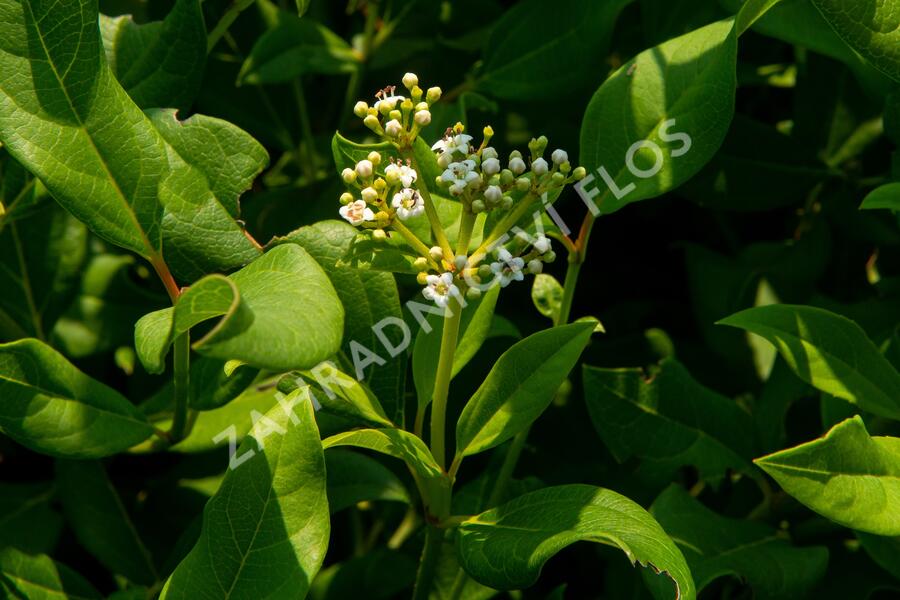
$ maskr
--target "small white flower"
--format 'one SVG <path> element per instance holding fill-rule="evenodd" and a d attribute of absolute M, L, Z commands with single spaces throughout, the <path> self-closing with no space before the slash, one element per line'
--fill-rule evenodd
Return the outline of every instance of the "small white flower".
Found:
<path fill-rule="evenodd" d="M 450 193 L 457 196 L 463 193 L 467 186 L 479 179 L 479 175 L 475 170 L 476 165 L 473 160 L 469 159 L 463 161 L 451 163 L 441 175 L 442 181 L 450 184 Z"/>
<path fill-rule="evenodd" d="M 410 166 L 399 163 L 390 163 L 385 169 L 385 174 L 388 181 L 400 181 L 404 188 L 409 188 L 417 179 L 417 172 L 412 168 Z"/>
<path fill-rule="evenodd" d="M 419 110 L 414 114 L 414 119 L 415 123 L 422 127 L 429 125 L 432 117 L 430 111 L 426 110 Z"/>
<path fill-rule="evenodd" d="M 339 208 L 339 214 L 352 225 L 359 225 L 366 221 L 374 220 L 374 213 L 366 204 L 364 200 L 357 200 Z"/>
<path fill-rule="evenodd" d="M 385 124 L 385 133 L 390 137 L 396 137 L 400 134 L 402 130 L 402 126 L 400 122 L 396 119 L 392 119 Z"/>
<path fill-rule="evenodd" d="M 490 264 L 491 270 L 495 273 L 495 277 L 499 277 L 499 282 L 502 287 L 506 287 L 513 281 L 521 281 L 525 278 L 522 270 L 525 265 L 524 260 L 520 257 L 512 257 L 508 250 L 504 249 L 500 249 L 497 253 L 499 261 Z"/>
<path fill-rule="evenodd" d="M 537 259 L 534 259 L 530 261 L 527 264 L 529 272 L 533 274 L 537 274 L 541 273 L 543 269 L 543 262 Z"/>
<path fill-rule="evenodd" d="M 424 212 L 424 203 L 421 197 L 416 190 L 409 188 L 405 188 L 393 195 L 392 205 L 396 210 L 399 218 L 404 221 L 410 218 L 416 217 Z"/>
<path fill-rule="evenodd" d="M 363 159 L 356 164 L 355 169 L 358 175 L 365 178 L 371 176 L 373 172 L 373 166 L 372 162 L 367 159 Z"/>
<path fill-rule="evenodd" d="M 374 104 L 375 109 L 384 114 L 394 109 L 400 103 L 405 100 L 404 96 L 385 93 L 380 97 Z"/>
<path fill-rule="evenodd" d="M 532 243 L 535 250 L 541 254 L 547 253 L 551 248 L 551 240 L 542 234 Z"/>
<path fill-rule="evenodd" d="M 548 172 L 549 166 L 546 160 L 542 158 L 538 158 L 532 162 L 531 168 L 533 173 L 538 176 L 546 174 Z"/>
<path fill-rule="evenodd" d="M 568 161 L 568 157 L 567 152 L 561 149 L 557 149 L 552 152 L 551 158 L 554 163 L 555 164 L 559 165 Z"/>
<path fill-rule="evenodd" d="M 423 290 L 423 295 L 428 299 L 434 302 L 437 306 L 442 308 L 446 307 L 449 301 L 450 297 L 454 295 L 459 296 L 460 294 L 458 287 L 453 284 L 453 274 L 449 272 L 439 275 L 428 275 L 426 279 L 427 286 Z"/>
<path fill-rule="evenodd" d="M 526 165 L 524 161 L 519 157 L 513 157 L 509 162 L 509 168 L 515 175 L 519 175 L 523 173 L 526 169 Z"/>
<path fill-rule="evenodd" d="M 484 194 L 485 198 L 488 202 L 493 203 L 499 202 L 502 197 L 502 191 L 500 187 L 495 185 L 491 185 L 485 189 Z"/>
<path fill-rule="evenodd" d="M 485 160 L 498 157 L 497 151 L 492 147 L 485 147 L 482 151 L 482 160 Z"/>
<path fill-rule="evenodd" d="M 470 150 L 470 143 L 473 138 L 469 135 L 461 133 L 459 134 L 447 136 L 443 139 L 438 141 L 432 146 L 432 150 L 440 152 L 438 159 L 439 165 L 446 168 L 453 160 L 453 155 L 458 152 L 464 155 L 468 155 Z"/>
<path fill-rule="evenodd" d="M 486 175 L 490 176 L 500 172 L 501 166 L 499 160 L 494 157 L 483 160 L 482 165 L 482 172 Z"/>

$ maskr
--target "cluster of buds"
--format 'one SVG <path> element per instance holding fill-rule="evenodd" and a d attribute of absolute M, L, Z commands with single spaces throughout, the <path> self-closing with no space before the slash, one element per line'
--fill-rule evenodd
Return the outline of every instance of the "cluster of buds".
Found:
<path fill-rule="evenodd" d="M 375 93 L 376 100 L 372 106 L 363 101 L 358 101 L 354 107 L 354 114 L 363 120 L 365 126 L 377 134 L 401 146 L 409 146 L 417 136 L 420 130 L 430 124 L 432 118 L 430 107 L 441 98 L 442 90 L 438 87 L 432 87 L 425 91 L 418 86 L 418 77 L 412 73 L 406 73 L 402 79 L 402 83 L 410 96 L 398 95 L 396 86 L 388 86 Z"/>
<path fill-rule="evenodd" d="M 484 127 L 482 143 L 476 147 L 462 123 L 446 129 L 445 135 L 432 146 L 437 164 L 444 171 L 435 179 L 436 186 L 461 203 L 465 218 L 461 220 L 456 254 L 451 248 L 433 206 L 428 186 L 416 164 L 408 159 L 387 158 L 377 151 L 370 152 L 366 158 L 343 170 L 342 178 L 352 191 L 342 194 L 340 215 L 352 224 L 368 230 L 375 239 L 386 239 L 390 230 L 405 238 L 418 255 L 414 262 L 424 296 L 440 307 L 446 307 L 454 296 L 463 304 L 463 297 L 475 298 L 492 285 L 507 286 L 510 282 L 523 280 L 525 275 L 541 273 L 545 264 L 556 259 L 550 240 L 544 233 L 537 218 L 538 231 L 534 236 L 515 226 L 536 205 L 535 215 L 540 215 L 540 199 L 556 193 L 566 184 L 585 178 L 584 167 L 573 168 L 565 151 L 559 148 L 544 159 L 549 140 L 543 136 L 530 140 L 528 157 L 517 151 L 512 152 L 504 164 L 490 142 L 494 133 L 491 127 Z M 373 132 L 393 144 L 401 157 L 413 157 L 412 144 L 422 128 L 431 122 L 430 106 L 440 98 L 441 92 L 436 86 L 423 93 L 415 74 L 407 73 L 402 80 L 411 97 L 398 96 L 393 85 L 380 91 L 373 106 L 360 101 L 353 110 Z M 466 242 L 470 239 L 477 215 L 496 210 L 501 211 L 492 230 L 484 234 L 482 244 L 471 253 Z M 430 247 L 402 223 L 423 214 L 427 215 L 438 245 Z"/>

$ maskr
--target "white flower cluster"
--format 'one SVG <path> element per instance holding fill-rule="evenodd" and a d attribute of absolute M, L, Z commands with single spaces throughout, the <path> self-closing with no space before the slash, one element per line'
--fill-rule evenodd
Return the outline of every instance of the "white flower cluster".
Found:
<path fill-rule="evenodd" d="M 432 118 L 430 107 L 441 98 L 442 90 L 436 86 L 424 91 L 418 86 L 418 77 L 412 73 L 406 73 L 402 79 L 402 83 L 409 93 L 408 97 L 396 93 L 396 86 L 389 86 L 375 93 L 376 101 L 371 107 L 364 101 L 358 101 L 354 107 L 354 114 L 363 119 L 364 124 L 375 133 L 396 143 L 408 145 L 414 140 L 420 130 L 430 124 Z"/>
<path fill-rule="evenodd" d="M 359 199 L 349 192 L 342 194 L 339 214 L 352 225 L 379 228 L 389 225 L 394 216 L 403 221 L 423 214 L 425 210 L 424 202 L 418 191 L 413 188 L 418 176 L 416 171 L 409 165 L 397 160 L 391 160 L 384 169 L 384 177 L 378 177 L 375 168 L 382 163 L 382 155 L 378 152 L 372 150 L 366 158 L 357 162 L 354 168 L 345 168 L 341 173 L 343 181 L 359 190 Z M 375 207 L 378 211 L 373 210 L 371 206 Z"/>

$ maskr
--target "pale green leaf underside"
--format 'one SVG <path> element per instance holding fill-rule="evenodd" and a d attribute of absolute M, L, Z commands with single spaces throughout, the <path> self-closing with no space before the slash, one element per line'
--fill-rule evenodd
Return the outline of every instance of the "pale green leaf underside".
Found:
<path fill-rule="evenodd" d="M 461 565 L 473 579 L 496 589 L 519 589 L 528 587 L 537 581 L 543 564 L 562 549 L 578 541 L 590 541 L 611 545 L 624 551 L 629 560 L 654 569 L 675 582 L 675 596 L 680 600 L 693 600 L 696 596 L 693 580 L 682 553 L 649 513 L 629 499 L 610 490 L 586 485 L 564 485 L 540 490 L 523 495 L 505 504 L 464 521 L 459 528 L 458 548 Z"/>
<path fill-rule="evenodd" d="M 875 67 L 895 81 L 900 81 L 900 4 L 890 0 L 811 0 L 835 31 L 848 45 L 860 54 Z"/>
<path fill-rule="evenodd" d="M 857 416 L 838 424 L 820 439 L 756 459 L 755 463 L 773 477 L 786 492 L 813 510 L 844 526 L 878 535 L 891 536 L 900 535 L 900 439 L 891 437 L 870 437 L 861 418 Z"/>

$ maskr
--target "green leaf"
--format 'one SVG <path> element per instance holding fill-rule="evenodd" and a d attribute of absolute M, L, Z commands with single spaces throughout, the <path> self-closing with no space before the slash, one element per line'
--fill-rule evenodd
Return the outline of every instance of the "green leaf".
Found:
<path fill-rule="evenodd" d="M 196 410 L 205 411 L 221 407 L 236 398 L 254 382 L 259 374 L 259 369 L 242 365 L 231 371 L 227 371 L 228 363 L 218 360 L 205 357 L 199 357 L 191 361 L 190 378 L 190 406 Z"/>
<path fill-rule="evenodd" d="M 858 405 L 862 409 L 885 417 L 900 419 L 900 376 L 856 323 L 844 317 L 819 308 L 791 305 L 770 305 L 747 309 L 723 319 L 719 323 L 740 328 L 761 336 L 773 344 L 781 355 L 798 376 L 818 389 Z"/>
<path fill-rule="evenodd" d="M 189 108 L 199 90 L 206 61 L 206 29 L 199 0 L 178 0 L 163 21 L 137 25 L 130 14 L 114 18 L 100 15 L 100 28 L 107 61 L 119 82 L 137 105 L 143 108 L 164 107 Z"/>
<path fill-rule="evenodd" d="M 695 600 L 696 594 L 691 574 L 681 552 L 650 514 L 631 500 L 610 490 L 586 485 L 564 485 L 531 492 L 465 521 L 459 527 L 458 539 L 460 560 L 465 571 L 477 581 L 494 588 L 505 590 L 526 588 L 535 583 L 545 562 L 559 551 L 577 541 L 591 541 L 620 548 L 632 562 L 651 567 L 674 582 L 674 596 L 681 600 Z"/>
<path fill-rule="evenodd" d="M 885 570 L 900 579 L 900 537 L 895 536 L 891 537 L 880 536 L 861 532 L 857 532 L 857 536 L 862 546 L 874 561 Z"/>
<path fill-rule="evenodd" d="M 563 287 L 556 278 L 548 274 L 540 273 L 535 277 L 531 292 L 532 301 L 539 312 L 546 317 L 555 323 L 558 318 L 560 308 L 564 292 Z"/>
<path fill-rule="evenodd" d="M 416 560 L 408 554 L 399 551 L 382 548 L 376 548 L 366 554 L 335 564 L 324 570 L 316 580 L 309 596 L 312 600 L 342 600 L 359 597 L 363 589 L 367 600 L 386 600 L 397 597 L 413 586 L 416 573 Z"/>
<path fill-rule="evenodd" d="M 56 466 L 56 477 L 68 524 L 73 530 L 80 544 L 112 572 L 126 577 L 135 583 L 152 585 L 160 578 L 150 553 L 142 541 L 116 490 L 112 485 L 100 463 L 93 461 L 57 461 Z"/>
<path fill-rule="evenodd" d="M 387 362 L 380 365 L 373 364 L 364 370 L 365 381 L 380 402 L 391 421 L 403 424 L 403 398 L 406 376 L 407 352 L 400 352 L 393 356 L 382 351 L 383 343 L 374 327 L 381 322 L 380 331 L 395 348 L 402 347 L 405 339 L 404 330 L 398 329 L 402 313 L 397 285 L 391 274 L 340 266 L 339 262 L 349 252 L 357 231 L 349 224 L 337 221 L 324 221 L 299 229 L 275 242 L 290 241 L 301 245 L 319 264 L 328 276 L 345 310 L 345 324 L 342 348 L 345 355 L 352 357 L 351 342 L 355 342 L 378 354 Z"/>
<path fill-rule="evenodd" d="M 436 464 L 428 448 L 421 439 L 406 431 L 392 428 L 354 430 L 337 434 L 322 440 L 322 444 L 325 449 L 343 446 L 351 446 L 366 449 L 393 457 L 404 461 L 415 479 L 427 511 L 434 515 L 441 515 L 450 507 L 444 507 L 442 503 L 449 495 L 450 482 L 443 470 Z"/>
<path fill-rule="evenodd" d="M 305 596 L 313 577 L 321 566 L 328 544 L 330 529 L 324 458 L 311 402 L 300 402 L 288 414 L 278 406 L 261 419 L 241 445 L 239 454 L 254 450 L 253 456 L 235 469 L 228 472 L 219 490 L 209 501 L 204 511 L 200 539 L 185 559 L 178 565 L 162 592 L 161 599 L 212 597 L 296 598 Z"/>
<path fill-rule="evenodd" d="M 308 9 L 311 2 L 311 0 L 296 0 L 298 15 L 302 17 Z"/>
<path fill-rule="evenodd" d="M 753 589 L 755 598 L 786 599 L 810 597 L 812 589 L 825 573 L 828 565 L 828 550 L 820 545 L 798 549 L 777 534 L 776 530 L 760 522 L 722 517 L 704 506 L 680 487 L 671 485 L 658 497 L 650 508 L 650 512 L 681 549 L 689 566 L 699 593 L 714 580 L 726 575 L 737 576 Z"/>
<path fill-rule="evenodd" d="M 811 509 L 839 524 L 865 532 L 887 536 L 900 535 L 900 438 L 886 437 L 870 437 L 861 418 L 856 416 L 834 426 L 823 438 L 756 459 L 755 463 L 773 477 L 786 492 Z"/>
<path fill-rule="evenodd" d="M 77 291 L 78 275 L 87 255 L 87 231 L 84 225 L 59 207 L 48 204 L 44 209 L 0 226 L 0 288 L 3 292 L 0 296 L 0 340 L 11 340 L 27 337 L 47 338 L 53 327 Z"/>
<path fill-rule="evenodd" d="M 618 461 L 623 462 L 634 455 L 642 459 L 641 469 L 650 479 L 668 481 L 681 466 L 696 465 L 701 479 L 719 483 L 730 468 L 753 476 L 754 471 L 749 461 L 753 454 L 753 431 L 751 417 L 733 401 L 703 386 L 693 379 L 684 367 L 673 359 L 666 359 L 646 377 L 640 369 L 603 369 L 585 366 L 583 372 L 585 398 L 592 421 L 600 436 Z"/>
<path fill-rule="evenodd" d="M 895 212 L 900 212 L 900 183 L 890 183 L 878 187 L 867 195 L 860 206 L 860 209 L 887 209 Z"/>
<path fill-rule="evenodd" d="M 175 307 L 148 314 L 136 325 L 136 346 L 142 362 L 150 372 L 161 372 L 167 347 L 177 336 L 206 319 L 224 315 L 212 330 L 192 344 L 193 349 L 203 355 L 222 360 L 238 360 L 252 366 L 277 371 L 308 368 L 332 356 L 339 348 L 342 334 L 343 308 L 328 278 L 312 257 L 298 245 L 287 244 L 275 247 L 231 276 L 212 275 L 191 286 L 179 299 Z"/>
<path fill-rule="evenodd" d="M 0 591 L 6 592 L 6 598 L 26 598 L 30 600 L 98 600 L 102 597 L 84 578 L 64 565 L 56 562 L 45 554 L 29 555 L 9 546 L 0 550 Z"/>
<path fill-rule="evenodd" d="M 451 380 L 473 358 L 489 334 L 496 303 L 499 296 L 499 286 L 494 286 L 485 293 L 481 299 L 469 302 L 463 310 L 460 321 L 457 348 L 452 361 Z M 439 361 L 443 327 L 446 319 L 439 315 L 428 315 L 429 330 L 422 328 L 418 331 L 412 353 L 413 369 L 413 376 L 420 410 L 431 403 L 434 388 L 435 376 Z"/>
<path fill-rule="evenodd" d="M 354 72 L 359 66 L 359 57 L 344 40 L 324 26 L 310 19 L 303 19 L 285 11 L 279 11 L 275 26 L 257 39 L 238 75 L 238 82 L 246 84 L 268 84 L 287 81 L 308 73 L 327 74 L 331 75 Z"/>
<path fill-rule="evenodd" d="M 41 179 L 55 199 L 102 238 L 158 262 L 163 247 L 171 270 L 179 277 L 192 280 L 210 271 L 234 268 L 249 261 L 259 253 L 209 189 L 203 170 L 187 162 L 159 133 L 115 79 L 105 59 L 100 41 L 96 0 L 80 0 L 61 7 L 9 1 L 3 22 L 4 34 L 0 44 L 0 73 L 19 74 L 14 77 L 0 77 L 0 139 L 15 158 Z"/>
<path fill-rule="evenodd" d="M 465 406 L 458 421 L 456 431 L 456 457 L 470 456 L 501 444 L 532 423 L 551 403 L 555 393 L 576 363 L 596 327 L 596 320 L 552 328 L 536 333 L 512 345 L 496 362 L 485 380 Z"/>
<path fill-rule="evenodd" d="M 0 410 L 0 431 L 36 452 L 69 458 L 98 458 L 120 452 L 148 438 L 153 432 L 153 428 L 127 399 L 112 389 L 82 373 L 56 351 L 37 340 L 27 339 L 0 345 L 0 397 L 4 398 Z"/>
<path fill-rule="evenodd" d="M 677 187 L 692 177 L 712 158 L 725 138 L 734 112 L 737 42 L 734 19 L 727 19 L 704 27 L 642 52 L 611 75 L 595 93 L 587 108 L 581 130 L 580 157 L 590 176 L 579 185 L 583 194 L 593 196 L 600 214 L 609 214 L 630 203 L 654 197 Z M 613 185 L 604 182 L 604 172 Z"/>
<path fill-rule="evenodd" d="M 213 195 L 234 219 L 240 216 L 239 197 L 250 188 L 253 182 L 269 163 L 269 156 L 264 147 L 245 131 L 226 121 L 212 117 L 196 114 L 182 121 L 177 119 L 177 111 L 169 109 L 147 110 L 147 115 L 167 143 L 188 163 L 202 172 Z"/>
<path fill-rule="evenodd" d="M 19 162 L 12 158 L 4 148 L 0 147 L 0 206 L 0 231 L 7 224 L 17 219 L 32 213 L 38 208 L 42 200 L 47 199 L 45 191 L 39 183 Z M 39 189 L 45 193 L 37 193 Z"/>
<path fill-rule="evenodd" d="M 735 21 L 735 29 L 738 36 L 742 34 L 767 12 L 783 0 L 745 0 L 737 15 Z"/>
<path fill-rule="evenodd" d="M 900 13 L 894 3 L 875 0 L 811 0 L 813 4 L 844 42 L 861 55 L 877 69 L 894 80 L 900 82 Z"/>
<path fill-rule="evenodd" d="M 494 24 L 484 52 L 484 63 L 476 84 L 478 88 L 501 98 L 517 100 L 540 98 L 552 98 L 583 85 L 585 74 L 602 73 L 604 59 L 608 51 L 617 16 L 632 0 L 611 0 L 599 2 L 581 2 L 577 0 L 566 0 L 550 3 L 540 0 L 528 0 L 511 8 Z"/>
<path fill-rule="evenodd" d="M 303 371 L 301 374 L 306 380 L 315 384 L 316 391 L 314 395 L 316 400 L 327 410 L 336 414 L 353 419 L 359 419 L 376 426 L 382 426 L 393 427 L 394 425 L 387 417 L 382 406 L 372 392 L 356 379 L 340 371 L 332 363 L 322 363 L 315 368 L 316 373 Z"/>
<path fill-rule="evenodd" d="M 29 554 L 37 554 L 51 551 L 56 546 L 63 524 L 62 516 L 50 507 L 50 502 L 54 499 L 55 491 L 50 483 L 0 483 L 0 547 L 12 546 Z"/>
<path fill-rule="evenodd" d="M 330 509 L 333 514 L 363 501 L 390 501 L 411 504 L 412 500 L 404 486 L 392 471 L 370 457 L 350 451 L 336 449 L 325 453 L 325 458 L 328 476 L 328 496 Z"/>

